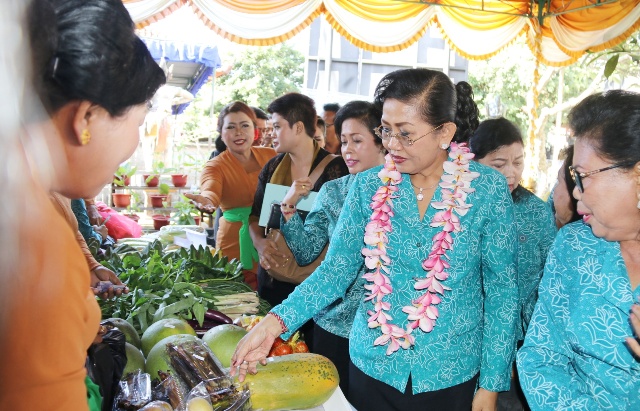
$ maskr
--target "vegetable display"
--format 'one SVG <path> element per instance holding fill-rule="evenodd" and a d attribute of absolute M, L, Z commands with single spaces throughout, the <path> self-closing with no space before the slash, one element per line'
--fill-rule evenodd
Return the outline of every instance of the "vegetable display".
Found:
<path fill-rule="evenodd" d="M 125 243 L 118 246 L 106 254 L 102 264 L 115 272 L 131 291 L 114 300 L 100 301 L 103 318 L 123 318 L 133 325 L 140 335 L 152 323 L 167 317 L 176 317 L 196 321 L 202 327 L 208 310 L 219 311 L 231 320 L 245 314 L 266 314 L 270 307 L 264 300 L 259 299 L 257 295 L 243 280 L 242 267 L 239 262 L 219 255 L 213 255 L 208 248 L 182 248 L 170 251 L 164 251 L 161 241 L 152 241 L 142 248 Z M 210 312 L 210 326 L 230 321 Z"/>

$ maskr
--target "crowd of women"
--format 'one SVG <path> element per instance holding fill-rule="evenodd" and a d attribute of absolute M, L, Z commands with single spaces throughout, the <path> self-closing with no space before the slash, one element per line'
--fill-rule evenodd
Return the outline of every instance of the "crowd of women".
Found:
<path fill-rule="evenodd" d="M 356 410 L 640 410 L 640 181 L 640 94 L 617 90 L 590 95 L 570 111 L 569 124 L 576 145 L 569 147 L 548 204 L 520 184 L 524 167 L 524 141 L 516 125 L 503 118 L 480 121 L 470 85 L 464 82 L 454 85 L 444 73 L 424 68 L 393 71 L 380 80 L 372 102 L 353 100 L 319 122 L 314 101 L 299 93 L 284 94 L 266 107 L 271 119 L 241 102 L 231 102 L 218 115 L 219 153 L 204 166 L 199 194 L 191 196 L 204 211 L 222 210 L 217 247 L 242 262 L 246 278 L 274 308 L 237 346 L 230 372 L 242 379 L 264 361 L 275 338 L 303 329 L 312 351 L 329 357 L 338 367 L 343 392 Z M 19 109 L 21 128 L 3 127 L 3 142 L 14 166 L 22 169 L 7 186 L 14 189 L 13 218 L 2 220 L 2 233 L 12 231 L 17 245 L 0 253 L 3 285 L 0 295 L 0 352 L 6 354 L 0 372 L 0 410 L 87 410 L 86 350 L 99 335 L 99 312 L 91 286 L 94 280 L 78 244 L 76 232 L 56 209 L 49 198 L 90 198 L 109 182 L 117 166 L 134 152 L 149 99 L 166 79 L 135 32 L 133 22 L 119 0 L 36 0 L 26 9 L 25 32 L 29 41 L 32 76 L 22 79 L 28 97 Z M 260 218 L 269 183 L 290 188 L 276 207 L 276 224 L 298 264 L 305 266 L 327 253 L 319 267 L 300 284 L 275 279 L 270 273 L 286 255 L 266 234 Z M 318 192 L 309 213 L 298 213 L 297 206 L 313 192 Z M 339 157 L 333 154 L 334 135 L 339 143 Z M 263 147 L 255 142 L 273 139 Z M 48 222 L 45 234 L 40 221 Z"/>

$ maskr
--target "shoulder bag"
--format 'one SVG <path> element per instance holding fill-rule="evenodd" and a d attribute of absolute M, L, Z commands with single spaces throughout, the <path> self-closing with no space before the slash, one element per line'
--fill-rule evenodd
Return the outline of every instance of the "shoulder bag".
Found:
<path fill-rule="evenodd" d="M 284 258 L 273 256 L 279 267 L 273 267 L 267 271 L 270 276 L 277 280 L 295 284 L 299 284 L 307 278 L 320 264 L 323 260 L 327 251 L 328 243 L 324 248 L 320 255 L 310 264 L 303 266 L 298 265 L 280 229 L 273 227 L 279 227 L 280 215 L 280 204 L 272 204 L 270 211 L 269 221 L 266 228 L 266 237 L 275 242 L 279 251 L 287 256 Z M 338 156 L 329 154 L 321 161 L 309 176 L 313 186 L 329 163 Z M 297 212 L 304 218 L 307 212 L 301 210 Z"/>

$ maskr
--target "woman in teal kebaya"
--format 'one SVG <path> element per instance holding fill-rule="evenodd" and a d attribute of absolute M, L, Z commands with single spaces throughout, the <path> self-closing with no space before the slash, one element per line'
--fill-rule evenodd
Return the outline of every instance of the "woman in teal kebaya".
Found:
<path fill-rule="evenodd" d="M 521 345 L 537 298 L 537 291 L 548 251 L 556 234 L 556 227 L 553 214 L 548 206 L 532 193 L 520 185 L 524 167 L 524 143 L 521 133 L 515 124 L 504 118 L 484 120 L 476 130 L 469 142 L 471 151 L 475 154 L 474 160 L 493 168 L 505 176 L 514 204 L 518 248 L 517 259 L 517 274 L 521 307 L 520 319 L 517 331 L 517 340 Z M 517 378 L 513 378 L 509 392 L 501 393 L 498 400 L 498 411 L 519 411 L 528 409 L 524 396 L 519 388 Z"/>
<path fill-rule="evenodd" d="M 408 69 L 390 73 L 382 79 L 376 91 L 376 103 L 383 107 L 382 125 L 375 129 L 388 152 L 385 165 L 359 173 L 352 185 L 332 237 L 326 258 L 319 268 L 240 342 L 233 357 L 232 374 L 254 372 L 257 362 L 263 360 L 276 336 L 289 333 L 345 293 L 365 264 L 365 297 L 358 307 L 349 339 L 351 357 L 349 395 L 352 405 L 359 410 L 460 410 L 487 411 L 495 409 L 497 392 L 509 389 L 519 302 L 515 268 L 515 234 L 513 206 L 504 177 L 494 170 L 474 162 L 467 148 L 457 142 L 466 140 L 477 124 L 477 112 L 468 83 L 453 85 L 445 73 L 424 69 Z"/>
<path fill-rule="evenodd" d="M 341 153 L 349 170 L 350 175 L 326 183 L 320 190 L 312 208 L 303 223 L 298 213 L 284 213 L 281 222 L 281 230 L 298 263 L 303 266 L 309 264 L 320 255 L 335 229 L 344 201 L 357 173 L 384 164 L 385 151 L 381 139 L 374 134 L 373 129 L 380 124 L 381 110 L 371 103 L 363 101 L 354 101 L 348 103 L 337 112 L 334 122 L 335 131 L 341 142 Z M 364 295 L 363 280 L 352 283 L 344 296 L 319 313 L 314 318 L 313 346 L 315 353 L 323 355 L 331 360 L 337 367 L 340 378 L 340 388 L 348 396 L 349 368 L 349 343 L 348 339 L 355 312 Z M 307 195 L 311 187 L 310 181 L 303 179 L 294 182 L 283 200 L 285 204 L 296 205 L 299 199 Z M 363 271 L 357 276 L 362 277 Z"/>
<path fill-rule="evenodd" d="M 522 387 L 532 410 L 640 410 L 640 362 L 629 350 L 638 347 L 629 319 L 632 306 L 637 306 L 640 295 L 640 137 L 640 94 L 614 90 L 587 97 L 569 113 L 570 127 L 576 138 L 573 161 L 570 171 L 576 184 L 573 194 L 578 201 L 577 209 L 583 221 L 569 224 L 561 229 L 549 253 L 539 291 L 539 296 L 524 344 L 518 354 L 518 368 Z M 634 314 L 631 321 L 638 321 Z"/>

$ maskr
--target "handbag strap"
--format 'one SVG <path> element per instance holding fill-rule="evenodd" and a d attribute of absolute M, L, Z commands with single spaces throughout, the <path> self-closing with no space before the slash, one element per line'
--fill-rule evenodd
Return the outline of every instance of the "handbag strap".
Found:
<path fill-rule="evenodd" d="M 329 154 L 323 158 L 318 164 L 314 170 L 309 174 L 309 178 L 311 181 L 312 186 L 314 186 L 328 164 L 339 156 L 333 154 Z"/>

